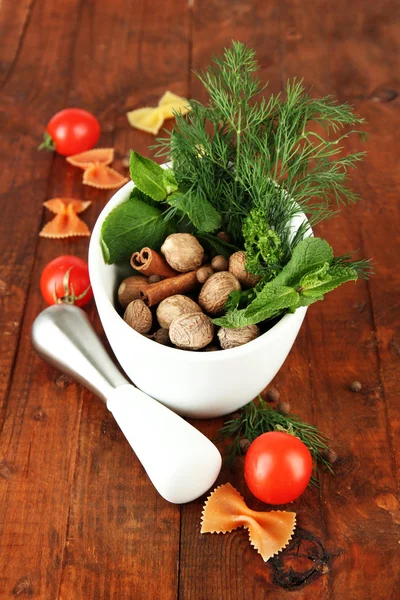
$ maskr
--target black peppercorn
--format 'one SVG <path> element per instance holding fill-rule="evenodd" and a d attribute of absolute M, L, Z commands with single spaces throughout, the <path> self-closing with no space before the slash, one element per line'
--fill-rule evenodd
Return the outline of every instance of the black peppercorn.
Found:
<path fill-rule="evenodd" d="M 277 406 L 277 410 L 284 415 L 288 415 L 290 413 L 291 409 L 290 403 L 287 401 L 283 401 L 285 400 L 281 401 L 280 401 Z"/>
<path fill-rule="evenodd" d="M 362 384 L 358 381 L 353 381 L 350 386 L 351 391 L 356 392 L 357 392 L 361 391 L 362 387 Z"/>
<path fill-rule="evenodd" d="M 271 388 L 267 390 L 266 397 L 267 401 L 272 403 L 279 402 L 280 396 L 280 395 L 279 391 L 275 388 Z"/>
<path fill-rule="evenodd" d="M 239 442 L 239 446 L 242 453 L 242 454 L 246 454 L 247 451 L 251 444 L 251 442 L 246 438 L 241 438 Z"/>

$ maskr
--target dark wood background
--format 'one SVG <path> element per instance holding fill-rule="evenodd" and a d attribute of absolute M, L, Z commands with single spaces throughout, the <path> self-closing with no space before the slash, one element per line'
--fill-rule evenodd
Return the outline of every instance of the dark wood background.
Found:
<path fill-rule="evenodd" d="M 0 343 L 0 598 L 151 600 L 241 600 L 275 598 L 338 600 L 397 599 L 399 586 L 400 514 L 398 497 L 400 316 L 399 311 L 399 211 L 400 189 L 399 6 L 396 0 L 363 1 L 287 0 L 3 0 L 0 5 L 1 87 Z M 116 147 L 115 167 L 123 172 L 121 161 L 131 147 L 147 155 L 154 137 L 129 128 L 124 112 L 155 102 L 166 89 L 205 101 L 204 92 L 191 70 L 205 67 L 234 37 L 255 47 L 271 92 L 279 92 L 288 77 L 298 76 L 319 95 L 335 94 L 340 101 L 352 103 L 369 123 L 368 157 L 351 178 L 363 200 L 317 230 L 340 253 L 359 248 L 362 256 L 375 258 L 376 275 L 367 283 L 348 284 L 311 308 L 298 339 L 275 384 L 294 411 L 329 435 L 339 456 L 336 477 L 322 473 L 320 491 L 309 490 L 293 505 L 298 514 L 298 530 L 290 548 L 266 564 L 250 546 L 244 529 L 224 536 L 199 535 L 203 499 L 180 507 L 168 504 L 157 495 L 107 409 L 85 390 L 44 363 L 31 351 L 30 324 L 44 305 L 38 287 L 40 272 L 48 261 L 65 252 L 87 257 L 87 239 L 66 242 L 39 239 L 38 233 L 48 217 L 41 204 L 53 196 L 73 196 L 93 200 L 84 218 L 91 226 L 111 194 L 81 186 L 81 172 L 68 165 L 62 157 L 35 150 L 51 114 L 70 105 L 92 110 L 102 123 L 101 145 Z M 264 508 L 247 494 L 241 477 L 224 470 L 219 481 L 232 481 L 253 507 Z M 195 423 L 208 434 L 214 435 L 222 420 Z M 359 395 L 348 390 L 353 379 L 364 385 Z M 100 331 L 93 303 L 88 311 Z"/>

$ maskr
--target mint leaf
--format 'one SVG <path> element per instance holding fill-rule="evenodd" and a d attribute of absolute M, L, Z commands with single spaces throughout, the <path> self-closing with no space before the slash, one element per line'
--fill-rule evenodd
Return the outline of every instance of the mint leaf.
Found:
<path fill-rule="evenodd" d="M 301 279 L 299 290 L 300 294 L 298 306 L 308 306 L 320 300 L 324 300 L 324 295 L 330 291 L 349 281 L 355 281 L 358 277 L 356 270 L 350 267 L 345 267 L 337 266 L 329 267 L 326 262 L 326 265 L 320 269 L 306 275 Z"/>
<path fill-rule="evenodd" d="M 108 216 L 103 223 L 101 233 L 101 245 L 105 262 L 111 264 L 130 257 L 133 252 L 141 250 L 144 246 L 148 246 L 155 250 L 159 249 L 166 237 L 177 229 L 174 219 L 165 221 L 161 210 L 136 198 L 131 198 L 116 207 Z"/>
<path fill-rule="evenodd" d="M 110 252 L 108 247 L 106 243 L 103 239 L 102 235 L 101 234 L 100 240 L 100 244 L 104 260 L 105 263 L 109 264 L 110 262 Z"/>
<path fill-rule="evenodd" d="M 274 282 L 271 282 L 266 284 L 261 291 L 253 301 L 246 309 L 246 319 L 252 319 L 252 324 L 255 317 L 259 320 L 254 322 L 255 323 L 268 318 L 284 308 L 288 308 L 296 304 L 298 300 L 298 294 L 295 289 L 287 286 L 281 286 Z"/>
<path fill-rule="evenodd" d="M 156 201 L 160 201 L 165 200 L 167 194 L 164 177 L 164 170 L 156 163 L 150 159 L 142 156 L 138 153 L 134 151 L 131 151 L 130 160 L 130 172 L 131 178 L 139 190 L 149 196 Z"/>
<path fill-rule="evenodd" d="M 213 320 L 214 324 L 230 328 L 236 328 L 258 323 L 277 315 L 286 309 L 296 306 L 299 300 L 299 295 L 296 290 L 290 287 L 277 285 L 274 281 L 266 284 L 253 302 L 251 302 L 247 308 L 242 310 L 235 310 L 228 313 L 223 317 Z"/>
<path fill-rule="evenodd" d="M 228 310 L 226 315 L 213 321 L 217 325 L 236 328 L 258 323 L 279 315 L 285 311 L 293 312 L 301 306 L 308 306 L 316 301 L 323 300 L 326 293 L 348 281 L 357 279 L 357 271 L 351 267 L 335 265 L 329 266 L 333 259 L 332 249 L 326 241 L 318 238 L 307 238 L 299 243 L 294 250 L 291 260 L 273 280 L 267 283 L 245 309 L 240 310 L 237 308 L 240 299 L 239 295 L 232 298 L 231 302 L 227 304 Z"/>
<path fill-rule="evenodd" d="M 309 237 L 298 243 L 293 252 L 291 259 L 273 281 L 282 285 L 297 287 L 300 282 L 301 278 L 311 271 L 315 271 L 323 267 L 326 263 L 330 264 L 333 259 L 333 251 L 329 244 L 321 238 Z"/>
<path fill-rule="evenodd" d="M 355 269 L 348 267 L 334 266 L 330 268 L 323 274 L 316 275 L 315 273 L 304 277 L 300 280 L 300 285 L 303 289 L 302 293 L 307 296 L 318 295 L 323 295 L 349 281 L 355 281 L 359 278 Z"/>
<path fill-rule="evenodd" d="M 246 325 L 254 324 L 272 317 L 281 312 L 282 310 L 296 306 L 299 296 L 295 289 L 291 287 L 278 285 L 274 282 L 270 282 L 263 288 L 256 298 L 245 310 Z"/>
<path fill-rule="evenodd" d="M 226 315 L 218 318 L 212 319 L 213 324 L 221 327 L 230 328 L 239 328 L 243 326 L 248 324 L 245 320 L 244 315 L 245 310 L 234 309 L 229 311 Z"/>
<path fill-rule="evenodd" d="M 201 232 L 213 232 L 221 226 L 221 216 L 210 202 L 205 197 L 201 197 L 190 190 L 184 193 L 177 191 L 168 197 L 168 203 L 173 207 L 186 214 L 195 227 Z"/>
<path fill-rule="evenodd" d="M 174 192 L 178 189 L 178 185 L 172 169 L 163 169 L 163 183 L 166 193 L 168 196 Z"/>
<path fill-rule="evenodd" d="M 329 269 L 329 263 L 323 263 L 325 264 L 321 267 L 304 275 L 300 280 L 299 285 L 303 290 L 307 290 L 312 289 L 318 286 L 324 280 Z"/>
<path fill-rule="evenodd" d="M 147 204 L 155 207 L 159 207 L 159 203 L 155 201 L 149 196 L 139 190 L 139 188 L 135 187 L 131 191 L 130 195 L 130 199 L 137 199 Z"/>

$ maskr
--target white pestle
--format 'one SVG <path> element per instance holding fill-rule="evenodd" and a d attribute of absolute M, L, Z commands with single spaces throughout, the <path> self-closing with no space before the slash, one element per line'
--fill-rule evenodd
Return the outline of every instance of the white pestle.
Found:
<path fill-rule="evenodd" d="M 185 420 L 160 403 L 131 385 L 114 365 L 97 335 L 94 331 L 85 312 L 76 306 L 62 304 L 49 307 L 39 314 L 32 325 L 32 343 L 37 353 L 45 360 L 74 378 L 103 400 L 118 424 L 160 495 L 168 501 L 177 504 L 189 502 L 204 494 L 215 482 L 221 467 L 221 455 L 213 443 Z"/>

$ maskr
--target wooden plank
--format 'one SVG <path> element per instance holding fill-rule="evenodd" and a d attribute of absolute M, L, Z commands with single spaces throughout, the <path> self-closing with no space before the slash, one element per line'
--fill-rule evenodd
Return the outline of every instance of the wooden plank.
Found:
<path fill-rule="evenodd" d="M 400 406 L 398 394 L 400 341 L 399 335 L 400 317 L 397 300 L 400 281 L 398 270 L 392 267 L 398 263 L 400 217 L 397 205 L 398 191 L 400 182 L 397 160 L 399 145 L 396 133 L 399 125 L 399 108 L 400 102 L 398 68 L 399 43 L 397 34 L 400 18 L 399 10 L 393 14 L 390 2 L 386 2 L 383 6 L 375 7 L 360 26 L 371 28 L 373 34 L 366 39 L 361 37 L 356 29 L 355 41 L 361 49 L 354 57 L 354 72 L 363 73 L 363 78 L 344 78 L 342 83 L 346 96 L 354 97 L 367 121 L 371 139 L 368 149 L 368 161 L 354 174 L 354 185 L 365 201 L 362 206 L 361 248 L 365 255 L 373 257 L 376 273 L 370 280 L 369 291 L 372 304 L 372 316 L 376 333 L 376 347 L 379 363 L 379 388 L 370 391 L 376 395 L 376 400 L 384 405 L 388 415 L 388 450 L 393 468 L 399 480 L 400 456 L 399 442 L 400 426 L 399 412 Z M 343 57 L 352 52 L 352 48 L 343 44 L 340 49 Z M 365 54 L 369 57 L 367 76 L 364 70 Z M 377 42 L 382 36 L 385 43 Z"/>
<path fill-rule="evenodd" d="M 376 274 L 371 280 L 369 288 L 372 304 L 372 314 L 376 336 L 374 341 L 378 355 L 379 377 L 376 389 L 365 389 L 366 394 L 370 393 L 373 401 L 383 405 L 387 413 L 387 430 L 388 434 L 387 457 L 399 481 L 400 457 L 400 410 L 398 388 L 399 380 L 400 330 L 400 315 L 397 297 L 400 284 L 399 272 L 394 267 L 398 262 L 400 220 L 397 202 L 399 185 L 398 166 L 395 156 L 398 152 L 399 144 L 395 133 L 400 124 L 398 111 L 399 101 L 386 104 L 386 100 L 373 101 L 373 97 L 386 97 L 380 90 L 379 96 L 372 95 L 365 103 L 364 113 L 370 125 L 371 137 L 374 141 L 375 151 L 368 157 L 368 168 L 362 168 L 355 178 L 355 184 L 360 194 L 367 198 L 368 204 L 363 214 L 365 225 L 361 232 L 361 247 L 366 256 L 372 256 L 376 265 Z M 397 513 L 399 506 L 397 497 L 387 495 L 389 513 Z M 381 90 L 391 89 L 389 85 Z"/>
<path fill-rule="evenodd" d="M 220 56 L 223 52 L 224 48 L 230 46 L 232 39 L 242 41 L 257 51 L 257 58 L 261 66 L 259 73 L 260 79 L 269 81 L 268 93 L 277 93 L 280 89 L 280 29 L 277 2 L 273 1 L 268 3 L 259 1 L 233 2 L 210 0 L 204 0 L 200 3 L 194 3 L 193 22 L 193 71 L 198 71 L 205 68 L 210 64 L 213 55 Z M 194 73 L 191 73 L 191 93 L 198 100 L 202 102 L 206 101 L 207 94 L 203 87 L 198 81 Z"/>
<path fill-rule="evenodd" d="M 289 508 L 297 512 L 298 529 L 292 545 L 276 559 L 264 564 L 261 558 L 249 544 L 247 531 L 239 530 L 224 536 L 200 535 L 200 520 L 204 497 L 182 508 L 182 530 L 180 588 L 180 597 L 184 600 L 215 597 L 234 600 L 251 597 L 258 600 L 271 593 L 275 599 L 285 597 L 289 588 L 293 598 L 317 597 L 322 599 L 329 597 L 326 578 L 321 576 L 328 571 L 334 557 L 325 549 L 325 527 L 319 494 L 309 489 L 304 496 Z M 218 54 L 236 38 L 256 49 L 258 59 L 261 65 L 260 76 L 263 81 L 269 81 L 268 93 L 278 93 L 281 88 L 279 3 L 237 3 L 208 1 L 195 8 L 193 28 L 193 57 L 195 70 L 203 69 L 209 64 L 212 53 Z M 307 333 L 303 329 L 287 361 L 273 384 L 281 391 L 283 397 L 291 402 L 293 408 L 304 420 L 315 422 L 315 406 L 310 402 L 312 381 L 310 377 L 307 348 Z M 233 474 L 225 467 L 215 485 L 229 481 L 243 494 L 250 507 L 259 510 L 265 510 L 266 506 L 254 499 L 247 489 L 243 477 L 242 462 L 238 461 L 237 474 Z M 214 437 L 223 420 L 219 419 L 209 423 L 196 423 L 209 437 Z M 192 96 L 206 102 L 206 95 L 201 84 L 192 78 Z"/>
<path fill-rule="evenodd" d="M 41 203 L 51 195 L 80 195 L 82 191 L 81 172 L 67 165 L 63 158 L 40 154 L 35 150 L 44 125 L 54 111 L 65 106 L 73 75 L 71 68 L 71 52 L 79 17 L 79 2 L 65 3 L 55 11 L 53 2 L 42 2 L 36 6 L 13 70 L 8 79 L 1 100 L 1 108 L 4 113 L 4 127 L 10 147 L 1 147 L 7 159 L 2 178 L 4 206 L 1 235 L 2 269 L 4 310 L 2 316 L 6 326 L 9 322 L 18 331 L 28 285 L 32 283 L 20 337 L 20 344 L 13 381 L 4 406 L 4 425 L 0 446 L 1 476 L 0 480 L 1 526 L 0 560 L 8 569 L 1 574 L 0 597 L 11 597 L 26 594 L 45 599 L 58 597 L 58 593 L 69 518 L 69 510 L 79 434 L 79 427 L 82 404 L 82 390 L 34 356 L 30 343 L 30 329 L 34 316 L 45 306 L 38 291 L 39 274 L 46 263 L 59 254 L 67 252 L 85 257 L 87 253 L 87 240 L 60 242 L 41 240 L 36 252 L 36 241 L 43 214 Z M 0 341 L 8 353 L 2 353 L 2 374 L 10 376 L 18 333 L 13 338 L 3 336 Z M 84 217 L 92 225 L 99 207 L 91 207 Z M 105 195 L 91 189 L 85 195 L 93 200 Z M 49 182 L 46 175 L 52 163 L 54 167 Z M 43 23 L 49 28 L 48 36 L 43 36 Z M 31 270 L 36 253 L 35 269 Z"/>
<path fill-rule="evenodd" d="M 42 136 L 45 124 L 55 109 L 68 85 L 68 40 L 73 33 L 75 21 L 78 16 L 78 2 L 74 0 L 69 7 L 70 15 L 66 23 L 58 13 L 51 10 L 51 3 L 43 2 L 34 6 L 24 2 L 16 3 L 5 0 L 0 7 L 1 21 L 5 28 L 1 37 L 4 54 L 8 67 L 8 74 L 0 95 L 0 126 L 4 142 L 0 149 L 0 157 L 3 167 L 0 185 L 0 197 L 2 212 L 0 227 L 0 297 L 2 305 L 0 320 L 1 329 L 5 332 L 0 338 L 0 411 L 7 398 L 10 375 L 12 371 L 29 281 L 42 214 L 41 203 L 46 199 L 47 187 L 47 177 L 53 156 L 37 152 L 37 146 Z M 47 22 L 49 33 L 44 37 L 42 33 L 42 23 Z M 29 27 L 23 28 L 23 22 L 29 23 Z M 3 418 L 0 412 L 0 428 Z"/>
<path fill-rule="evenodd" d="M 4 85 L 6 79 L 9 77 L 18 58 L 19 51 L 23 44 L 25 32 L 27 31 L 35 0 L 22 0 L 16 7 L 14 2 L 6 1 L 1 3 L 0 8 L 0 38 L 2 41 L 2 55 L 0 63 L 0 77 L 1 85 Z"/>
<path fill-rule="evenodd" d="M 137 597 L 149 593 L 154 597 L 159 591 L 165 598 L 176 597 L 179 541 L 179 508 L 169 505 L 160 499 L 147 479 L 126 442 L 119 436 L 125 457 L 115 466 L 114 454 L 100 457 L 108 467 L 94 482 L 87 480 L 93 465 L 92 455 L 86 461 L 81 458 L 94 442 L 94 434 L 101 449 L 105 428 L 115 426 L 102 405 L 94 403 L 85 415 L 94 426 L 83 420 L 79 431 L 82 406 L 82 392 L 68 386 L 69 380 L 58 376 L 52 369 L 45 368 L 62 388 L 63 406 L 59 405 L 59 411 L 68 406 L 74 418 L 58 428 L 52 423 L 53 428 L 35 449 L 35 465 L 39 465 L 45 453 L 50 472 L 57 472 L 61 488 L 59 506 L 43 507 L 43 484 L 37 477 L 37 467 L 33 479 L 19 481 L 17 464 L 27 458 L 23 441 L 31 436 L 31 422 L 22 418 L 28 408 L 21 412 L 16 424 L 15 408 L 25 402 L 27 408 L 36 400 L 36 392 L 29 393 L 32 372 L 41 361 L 30 362 L 31 352 L 29 341 L 30 325 L 41 304 L 36 286 L 32 290 L 22 336 L 23 344 L 17 360 L 18 368 L 28 370 L 21 390 L 22 381 L 15 382 L 11 390 L 2 442 L 7 449 L 1 470 L 8 480 L 5 489 L 5 505 L 9 508 L 15 497 L 33 497 L 35 502 L 26 506 L 20 515 L 5 510 L 4 518 L 3 551 L 8 553 L 11 537 L 19 545 L 22 533 L 29 542 L 29 551 L 14 554 L 3 589 L 15 594 L 27 591 L 43 598 L 56 597 L 60 584 L 62 597 L 80 596 L 94 590 L 117 598 L 131 597 L 132 589 L 136 589 Z M 140 57 L 140 45 L 144 43 L 146 61 L 151 44 L 141 30 L 143 23 L 136 16 L 143 13 L 145 7 L 131 6 L 131 19 L 126 17 L 126 2 L 117 7 L 113 4 L 112 11 L 103 22 L 104 7 L 83 6 L 76 34 L 79 41 L 75 58 L 70 60 L 70 85 L 74 90 L 72 101 L 100 113 L 104 134 L 101 140 L 103 146 L 111 143 L 114 124 L 122 103 L 121 84 L 132 86 L 131 81 L 120 79 L 118 70 L 109 68 L 105 73 L 99 67 L 103 65 L 107 49 L 111 48 L 118 65 L 120 56 L 126 56 L 126 68 L 131 76 L 132 50 Z M 80 171 L 68 166 L 61 157 L 57 157 L 48 187 L 48 195 L 78 195 L 94 202 L 83 218 L 92 225 L 100 209 L 111 194 L 82 188 Z M 59 252 L 51 241 L 41 240 L 31 281 L 36 282 L 44 265 Z M 182 39 L 182 55 L 176 69 L 183 81 L 187 80 L 185 21 L 181 18 L 170 31 Z M 151 35 L 157 35 L 157 28 L 167 20 L 173 25 L 176 13 L 180 17 L 185 16 L 186 5 L 181 2 L 176 12 L 172 3 L 159 12 Z M 34 378 L 34 385 L 50 389 L 44 393 L 39 414 L 48 414 L 53 384 Z M 87 240 L 60 244 L 59 248 L 86 257 Z M 96 519 L 105 525 L 93 534 L 92 523 L 89 513 L 91 505 L 102 506 Z M 87 81 L 89 62 L 83 60 L 79 50 L 85 50 L 97 76 Z M 38 511 L 42 513 L 42 528 L 29 525 Z M 72 480 L 77 455 L 76 484 L 70 506 Z M 153 48 L 154 55 L 170 49 L 162 42 Z M 41 553 L 42 544 L 51 528 L 51 544 Z M 87 486 L 90 491 L 90 503 L 82 503 L 81 498 Z M 157 539 L 153 540 L 145 532 L 156 524 Z M 91 32 L 94 25 L 102 42 L 98 43 L 92 39 Z M 112 23 L 121 23 L 121 15 L 125 15 L 123 34 Z M 68 440 L 62 456 L 59 441 L 63 435 Z M 144 136 L 141 151 L 151 142 L 150 136 Z M 107 503 L 103 502 L 105 488 L 115 492 L 107 496 Z M 133 42 L 126 48 L 128 26 Z M 114 481 L 130 481 L 125 487 L 116 485 Z M 162 86 L 168 76 L 160 70 Z M 140 85 L 146 83 L 138 70 Z M 141 92 L 138 86 L 137 102 L 141 102 Z M 17 112 L 12 127 L 17 130 Z M 123 126 L 128 129 L 127 120 L 123 114 Z M 103 36 L 99 28 L 101 23 L 106 30 Z M 159 578 L 152 576 L 154 567 L 159 574 Z M 168 42 L 178 48 L 174 37 Z M 106 575 L 99 579 L 99 567 Z M 99 89 L 106 94 L 99 98 Z M 133 129 L 128 134 L 135 139 Z"/>
<path fill-rule="evenodd" d="M 180 597 L 191 599 L 217 597 L 226 600 L 243 599 L 249 596 L 258 600 L 270 593 L 275 598 L 283 598 L 290 590 L 292 598 L 329 598 L 328 582 L 326 576 L 335 558 L 334 548 L 327 545 L 323 509 L 318 491 L 309 488 L 298 501 L 280 508 L 295 511 L 297 515 L 297 528 L 292 542 L 286 550 L 265 564 L 249 543 L 247 532 L 243 529 L 224 535 L 200 535 L 201 512 L 207 495 L 182 508 L 182 521 L 180 583 Z M 290 401 L 293 411 L 309 422 L 315 422 L 315 408 L 310 400 L 312 396 L 308 359 L 308 340 L 307 331 L 303 328 L 284 366 L 271 385 L 280 391 L 282 399 Z M 225 465 L 215 485 L 230 482 L 244 497 L 249 507 L 255 510 L 270 510 L 270 507 L 255 499 L 247 488 L 243 476 L 243 459 L 237 459 L 234 473 Z M 223 419 L 214 420 L 210 423 L 195 421 L 196 426 L 214 440 Z M 204 581 L 201 574 L 206 572 L 208 577 Z M 226 443 L 218 445 L 222 450 Z"/>
<path fill-rule="evenodd" d="M 59 598 L 116 598 L 123 600 L 160 597 L 166 600 L 177 598 L 180 525 L 180 508 L 166 502 L 158 495 L 113 419 L 104 406 L 97 402 L 84 403 L 79 435 L 78 457 L 69 514 L 69 519 Z M 126 3 L 122 0 L 118 3 L 87 6 L 81 18 L 74 57 L 74 102 L 93 104 L 110 130 L 108 136 L 118 152 L 115 166 L 121 170 L 121 158 L 132 148 L 149 155 L 149 145 L 154 144 L 154 136 L 131 129 L 126 118 L 125 111 L 149 103 L 155 105 L 166 88 L 181 94 L 186 93 L 188 65 L 188 32 L 187 3 L 182 1 Z M 102 192 L 96 201 L 95 214 L 99 212 L 107 196 Z M 102 44 L 87 45 L 93 26 L 97 31 L 96 39 Z M 98 66 L 87 77 L 89 63 Z M 107 60 L 110 65 L 108 71 L 99 67 Z M 151 423 L 145 425 L 151 437 Z"/>
<path fill-rule="evenodd" d="M 393 582 L 399 575 L 397 563 L 398 539 L 396 484 L 391 456 L 393 438 L 381 387 L 374 315 L 376 296 L 381 315 L 388 311 L 385 304 L 391 291 L 395 295 L 396 279 L 384 284 L 385 292 L 377 293 L 383 282 L 384 271 L 367 284 L 361 282 L 337 291 L 323 303 L 311 307 L 307 321 L 314 401 L 321 408 L 316 414 L 318 424 L 335 442 L 340 457 L 337 478 L 325 477 L 321 492 L 325 508 L 324 512 L 330 544 L 338 556 L 333 565 L 329 584 L 333 598 L 350 597 L 354 599 L 379 596 L 387 598 L 395 597 Z M 381 216 L 384 204 L 369 185 L 365 185 L 372 173 L 378 189 L 391 188 L 390 173 L 396 166 L 389 159 L 383 172 L 379 166 L 383 164 L 379 151 L 383 141 L 389 145 L 394 158 L 396 145 L 394 110 L 373 101 L 372 91 L 383 81 L 391 90 L 391 75 L 395 70 L 398 42 L 392 24 L 391 3 L 379 3 L 361 11 L 359 6 L 340 2 L 313 20 L 295 1 L 282 14 L 282 27 L 287 33 L 283 50 L 285 77 L 303 76 L 307 85 L 314 84 L 319 94 L 335 93 L 341 101 L 356 101 L 359 112 L 368 118 L 376 141 L 368 145 L 368 159 L 352 178 L 364 198 L 359 205 L 344 210 L 341 217 L 317 228 L 317 233 L 331 241 L 337 254 L 361 247 L 367 256 L 382 253 L 381 249 L 396 227 L 394 209 L 388 208 L 383 221 Z M 353 394 L 348 388 L 353 379 L 361 380 L 364 387 L 360 395 Z M 350 148 L 357 151 L 361 146 L 354 140 Z M 390 251 L 382 257 L 389 266 Z M 361 104 L 358 99 L 370 96 Z"/>
<path fill-rule="evenodd" d="M 244 529 L 227 536 L 200 536 L 199 529 L 203 499 L 182 508 L 181 533 L 179 529 L 179 510 L 159 499 L 105 407 L 33 355 L 28 337 L 32 320 L 43 305 L 36 288 L 41 269 L 51 258 L 66 251 L 86 257 L 87 241 L 67 242 L 36 241 L 42 218 L 41 203 L 47 197 L 68 192 L 94 201 L 83 218 L 92 225 L 108 194 L 82 187 L 79 173 L 60 158 L 36 153 L 36 144 L 47 118 L 68 101 L 95 111 L 103 124 L 102 145 L 115 142 L 117 153 L 116 168 L 130 145 L 145 154 L 154 138 L 128 128 L 124 111 L 156 101 L 166 88 L 204 100 L 199 86 L 188 74 L 190 47 L 188 8 L 185 1 L 129 3 L 77 3 L 23 2 L 4 0 L 0 7 L 3 59 L 0 72 L 8 72 L 0 99 L 1 131 L 9 142 L 2 145 L 2 220 L 0 226 L 2 326 L 6 334 L 0 338 L 0 393 L 4 426 L 0 443 L 0 563 L 8 565 L 0 574 L 0 597 L 27 596 L 42 598 L 174 598 L 178 592 L 178 544 L 181 535 L 180 598 L 194 598 L 281 598 L 290 586 L 293 598 L 395 598 L 398 511 L 395 475 L 399 428 L 397 392 L 398 372 L 398 275 L 394 271 L 399 216 L 395 205 L 399 183 L 396 169 L 398 117 L 396 66 L 398 43 L 392 0 L 372 5 L 326 4 L 318 12 L 312 3 L 211 2 L 195 3 L 193 54 L 195 69 L 207 66 L 211 52 L 219 53 L 235 36 L 256 47 L 272 91 L 278 91 L 287 76 L 303 75 L 318 95 L 332 93 L 357 104 L 374 136 L 367 161 L 352 179 L 365 200 L 319 231 L 330 238 L 338 252 L 357 247 L 377 261 L 377 274 L 368 285 L 347 286 L 310 310 L 306 324 L 275 383 L 297 414 L 316 423 L 334 439 L 339 454 L 338 477 L 324 476 L 321 498 L 310 490 L 297 504 L 302 544 L 266 565 L 249 545 Z M 263 508 L 247 493 L 240 473 L 234 477 L 224 470 L 219 482 L 229 480 L 241 490 L 252 507 Z M 221 420 L 196 424 L 211 437 L 221 424 Z M 350 380 L 361 379 L 364 391 L 359 396 L 347 391 Z"/>
<path fill-rule="evenodd" d="M 0 393 L 2 408 L 0 423 L 2 431 L 0 446 L 0 498 L 1 508 L 0 531 L 0 562 L 8 565 L 0 576 L 0 596 L 8 597 L 22 593 L 38 593 L 45 580 L 50 596 L 54 590 L 54 580 L 50 569 L 59 558 L 57 550 L 59 520 L 66 522 L 68 505 L 62 505 L 66 489 L 71 481 L 70 459 L 73 455 L 73 446 L 59 454 L 56 469 L 49 471 L 47 440 L 68 435 L 76 428 L 77 412 L 73 410 L 68 417 L 64 414 L 52 430 L 47 429 L 52 419 L 52 405 L 59 389 L 52 384 L 38 397 L 39 382 L 33 370 L 35 363 L 29 341 L 29 326 L 20 330 L 36 247 L 37 236 L 42 218 L 42 203 L 46 198 L 48 173 L 53 157 L 37 152 L 36 148 L 46 122 L 68 84 L 66 73 L 68 66 L 67 40 L 71 37 L 78 14 L 78 2 L 70 2 L 68 20 L 53 11 L 53 2 L 44 2 L 32 7 L 29 22 L 26 13 L 28 3 L 13 3 L 6 0 L 1 6 L 3 23 L 2 48 L 7 58 L 7 77 L 3 85 L 0 100 L 1 127 L 2 133 L 1 158 L 3 167 L 0 188 L 2 211 L 0 230 L 1 327 L 3 335 L 0 340 L 1 372 Z M 23 342 L 18 362 L 14 362 L 18 340 Z M 32 307 L 28 319 L 32 320 L 32 310 L 38 311 L 41 304 L 37 296 L 38 303 Z M 47 23 L 49 30 L 44 41 L 42 29 L 43 22 Z M 41 528 L 42 518 L 47 524 L 47 537 Z M 42 551 L 49 570 L 39 562 Z M 46 43 L 52 48 L 52 52 L 42 52 Z M 9 385 L 10 377 L 15 374 L 13 390 Z M 46 400 L 46 412 L 42 404 L 43 396 Z M 49 79 L 42 78 L 45 72 Z M 59 57 L 56 63 L 54 53 Z"/>

